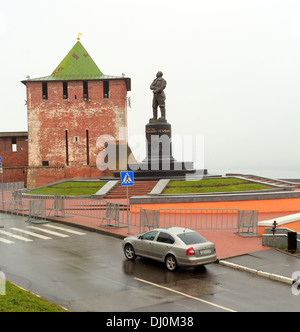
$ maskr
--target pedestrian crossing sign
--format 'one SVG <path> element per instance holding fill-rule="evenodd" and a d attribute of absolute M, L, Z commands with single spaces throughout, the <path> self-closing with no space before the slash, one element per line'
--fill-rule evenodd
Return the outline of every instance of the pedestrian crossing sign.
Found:
<path fill-rule="evenodd" d="M 130 186 L 134 185 L 134 175 L 132 171 L 124 171 L 126 172 L 121 172 L 121 185 L 124 186 Z"/>

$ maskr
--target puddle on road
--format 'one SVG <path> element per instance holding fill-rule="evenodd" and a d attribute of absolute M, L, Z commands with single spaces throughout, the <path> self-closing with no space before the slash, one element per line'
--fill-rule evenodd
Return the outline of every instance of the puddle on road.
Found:
<path fill-rule="evenodd" d="M 193 296 L 198 297 L 202 295 L 212 295 L 225 289 L 215 283 L 208 282 L 203 280 L 196 279 L 192 278 L 194 279 L 189 279 L 178 281 L 173 284 L 169 284 L 168 287 L 173 289 Z"/>

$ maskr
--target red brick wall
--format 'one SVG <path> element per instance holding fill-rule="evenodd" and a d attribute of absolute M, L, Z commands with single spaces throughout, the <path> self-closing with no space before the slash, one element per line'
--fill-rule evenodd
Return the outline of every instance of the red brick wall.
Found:
<path fill-rule="evenodd" d="M 2 158 L 4 167 L 9 166 L 27 166 L 28 164 L 28 145 L 27 136 L 22 137 L 24 136 L 19 137 L 14 136 L 16 140 L 17 146 L 17 151 L 15 152 L 12 151 L 12 137 L 0 137 L 0 155 Z"/>
<path fill-rule="evenodd" d="M 28 183 L 27 187 L 30 188 L 42 186 L 51 183 L 59 181 L 66 179 L 85 178 L 91 178 L 104 176 L 113 174 L 109 171 L 105 172 L 100 172 L 96 166 L 82 166 L 80 167 L 62 166 L 59 167 L 29 167 L 28 172 L 28 177 L 31 182 L 32 183 Z"/>
<path fill-rule="evenodd" d="M 28 156 L 28 145 L 27 136 L 14 136 L 16 140 L 17 151 L 15 152 L 12 151 L 12 137 L 0 137 L 0 155 L 2 158 L 3 163 L 2 164 L 4 170 L 3 173 L 3 177 L 4 183 L 13 182 L 19 182 L 23 181 L 26 185 L 27 174 Z"/>
<path fill-rule="evenodd" d="M 27 167 L 4 167 L 3 170 L 3 181 L 4 183 L 19 182 L 24 182 L 24 183 L 26 187 L 27 179 Z"/>
<path fill-rule="evenodd" d="M 63 99 L 63 82 L 48 82 L 48 100 L 42 100 L 42 82 L 27 82 L 28 132 L 29 147 L 28 156 L 29 168 L 35 169 L 28 172 L 28 186 L 33 187 L 40 183 L 42 178 L 48 183 L 66 178 L 79 177 L 99 176 L 104 175 L 95 167 L 97 156 L 101 149 L 96 146 L 97 138 L 102 135 L 111 135 L 118 141 L 119 127 L 127 126 L 126 103 L 126 97 L 127 93 L 125 80 L 109 80 L 110 95 L 108 99 L 103 98 L 103 81 L 88 81 L 88 100 L 83 99 L 83 81 L 68 81 L 68 99 Z M 87 164 L 87 146 L 86 133 L 87 129 L 89 138 L 89 164 Z M 68 133 L 68 166 L 66 152 L 66 129 Z M 49 161 L 49 167 L 55 168 L 41 168 L 43 161 Z M 49 170 L 64 166 L 64 171 L 57 172 Z"/>

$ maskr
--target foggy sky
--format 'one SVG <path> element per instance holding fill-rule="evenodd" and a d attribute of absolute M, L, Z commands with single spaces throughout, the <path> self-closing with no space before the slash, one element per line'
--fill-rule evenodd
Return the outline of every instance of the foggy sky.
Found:
<path fill-rule="evenodd" d="M 287 173 L 300 178 L 300 68 L 300 0 L 188 0 L 184 1 L 172 0 L 108 0 L 63 0 L 59 1 L 27 0 L 0 0 L 1 73 L 0 84 L 0 131 L 27 131 L 26 88 L 21 82 L 28 74 L 32 78 L 49 76 L 74 45 L 79 32 L 84 33 L 80 40 L 103 74 L 120 76 L 124 73 L 133 80 L 130 94 L 132 107 L 128 109 L 128 128 L 130 140 L 140 142 L 136 148 L 137 158 L 143 158 L 145 126 L 152 114 L 152 93 L 149 88 L 158 70 L 162 71 L 167 82 L 166 95 L 167 120 L 172 126 L 173 135 L 178 138 L 204 136 L 204 165 L 208 170 L 224 172 L 250 170 L 283 176 Z"/>

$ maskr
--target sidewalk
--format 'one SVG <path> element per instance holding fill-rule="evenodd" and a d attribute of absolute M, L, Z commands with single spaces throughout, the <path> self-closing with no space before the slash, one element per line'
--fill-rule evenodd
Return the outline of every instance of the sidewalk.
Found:
<path fill-rule="evenodd" d="M 277 281 L 290 285 L 290 286 L 297 282 L 297 286 L 299 285 L 300 269 L 300 259 L 297 257 L 291 254 L 283 252 L 274 248 L 270 249 L 246 254 L 242 256 L 233 257 L 225 260 L 220 261 L 220 264 L 224 265 L 231 268 L 250 273 L 262 277 Z"/>

